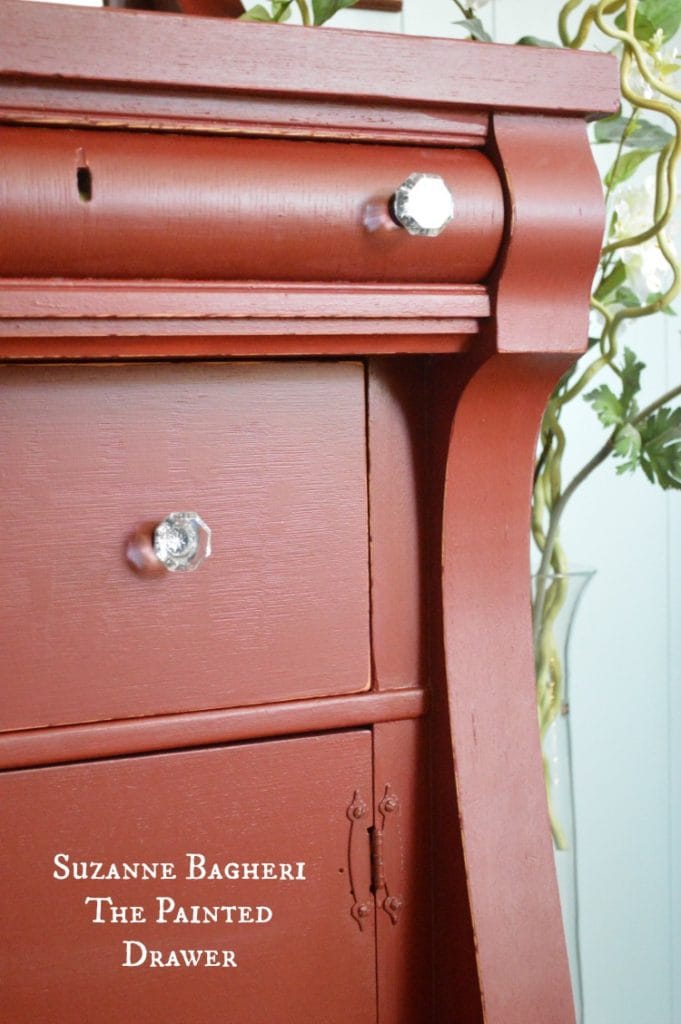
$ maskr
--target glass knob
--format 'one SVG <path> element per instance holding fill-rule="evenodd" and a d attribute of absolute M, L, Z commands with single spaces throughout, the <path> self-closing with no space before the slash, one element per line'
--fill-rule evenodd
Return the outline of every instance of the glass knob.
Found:
<path fill-rule="evenodd" d="M 157 559 L 171 572 L 184 572 L 196 570 L 211 553 L 211 530 L 196 512 L 172 512 L 153 530 L 153 550 Z"/>
<path fill-rule="evenodd" d="M 413 173 L 397 188 L 392 200 L 392 212 L 397 222 L 406 229 L 409 234 L 425 237 L 433 237 L 439 235 L 453 218 L 454 212 L 454 200 L 451 192 L 440 175 L 423 173 Z"/>

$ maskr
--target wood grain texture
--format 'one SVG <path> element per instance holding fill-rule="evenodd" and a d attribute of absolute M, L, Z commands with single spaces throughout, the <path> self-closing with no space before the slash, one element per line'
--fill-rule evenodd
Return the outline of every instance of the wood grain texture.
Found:
<path fill-rule="evenodd" d="M 482 357 L 477 347 L 464 357 L 439 356 L 429 360 L 425 370 L 428 401 L 427 425 L 428 447 L 427 483 L 424 493 L 428 531 L 428 610 L 429 696 L 431 709 L 429 719 L 431 827 L 433 850 L 432 872 L 434 937 L 432 963 L 434 995 L 433 1024 L 451 1024 L 453 1005 L 462 1024 L 484 1024 L 478 968 L 476 958 L 476 939 L 471 913 L 454 768 L 443 633 L 442 553 L 444 485 L 453 414 L 462 392 Z"/>
<path fill-rule="evenodd" d="M 33 1024 L 37 1020 L 74 1024 L 120 1024 L 133 1013 L 137 1024 L 204 1024 L 213 1019 L 265 1024 L 323 1021 L 327 1024 L 375 1024 L 375 941 L 373 915 L 368 914 L 361 932 L 350 913 L 347 854 L 349 822 L 345 812 L 357 790 L 367 799 L 366 825 L 371 826 L 371 733 L 356 732 L 5 774 L 0 780 L 3 813 L 0 828 L 3 925 L 0 947 L 4 969 L 2 1024 Z M 209 947 L 236 951 L 237 970 L 122 968 L 123 940 L 133 938 L 157 949 Z M 174 862 L 178 878 L 173 881 L 134 880 L 99 882 L 52 878 L 55 853 L 68 852 L 72 860 Z M 179 905 L 271 906 L 273 917 L 267 925 L 210 923 L 198 926 L 155 922 L 157 896 L 172 896 Z M 304 862 L 305 881 L 246 880 L 185 880 L 188 852 L 203 852 L 211 863 Z M 116 903 L 147 907 L 147 924 L 91 924 L 92 906 L 82 903 L 87 895 L 110 895 Z M 361 894 L 370 908 L 374 901 L 368 888 Z"/>
<path fill-rule="evenodd" d="M 386 359 L 369 361 L 368 390 L 369 495 L 371 555 L 372 649 L 375 683 L 380 690 L 412 686 L 415 679 L 426 681 L 428 677 L 425 552 L 426 545 L 425 491 L 425 468 L 428 460 L 426 371 L 423 359 Z"/>
<path fill-rule="evenodd" d="M 384 857 L 385 887 L 375 894 L 377 905 L 378 1024 L 413 1024 L 432 1021 L 432 956 L 433 936 L 431 926 L 432 900 L 439 898 L 432 888 L 430 870 L 432 852 L 428 782 L 428 758 L 427 730 L 424 722 L 394 722 L 376 725 L 374 729 L 374 795 L 376 824 L 384 833 L 383 853 Z M 392 898 L 400 901 L 399 915 L 395 921 L 383 907 Z M 393 810 L 383 811 L 385 797 L 393 797 L 396 803 Z M 451 1008 L 453 1014 L 459 1011 L 455 1003 Z"/>
<path fill-rule="evenodd" d="M 204 364 L 32 367 L 5 367 L 1 373 L 3 514 L 22 524 L 14 546 L 15 560 L 2 569 L 2 615 L 9 638 L 4 648 L 2 729 L 14 729 L 206 709 L 360 691 L 370 686 L 364 388 L 363 368 L 356 364 Z M 197 572 L 146 579 L 135 574 L 124 558 L 127 539 L 141 523 L 157 523 L 173 510 L 196 510 L 213 529 L 213 555 Z"/>
<path fill-rule="evenodd" d="M 53 728 L 18 731 L 0 734 L 0 770 L 78 761 L 213 744 L 351 728 L 385 722 L 416 718 L 425 715 L 428 703 L 425 689 L 407 688 L 380 693 L 376 691 L 353 695 L 281 702 L 260 706 L 180 714 Z"/>
<path fill-rule="evenodd" d="M 0 251 L 0 275 L 10 277 L 132 278 L 243 281 L 334 281 L 477 283 L 487 276 L 496 258 L 505 221 L 501 185 L 492 163 L 478 151 L 265 140 L 193 137 L 23 128 L 0 128 L 4 170 L 0 182 L 0 234 L 13 242 Z M 456 200 L 456 216 L 437 238 L 414 237 L 394 225 L 386 213 L 391 195 L 413 171 L 442 174 Z M 369 203 L 383 209 L 390 228 L 367 229 L 363 220 Z M 78 184 L 83 171 L 88 175 L 87 198 Z"/>
<path fill-rule="evenodd" d="M 90 82 L 147 83 L 148 87 L 267 94 L 295 97 L 362 97 L 365 103 L 441 104 L 485 110 L 494 109 L 586 114 L 615 112 L 619 102 L 614 59 L 608 55 L 481 44 L 470 46 L 468 42 L 338 30 L 317 33 L 304 27 L 178 17 L 142 12 L 102 11 L 64 7 L 49 9 L 20 0 L 5 0 L 0 9 L 0 76 L 7 78 L 56 76 L 76 85 Z"/>
<path fill-rule="evenodd" d="M 492 355 L 472 377 L 457 405 L 448 456 L 443 525 L 443 611 L 450 726 L 462 843 L 475 942 L 479 983 L 485 1024 L 571 1024 L 575 1021 L 555 873 L 537 722 L 531 631 L 528 545 L 530 496 L 536 437 L 547 395 L 571 362 L 566 356 Z"/>
<path fill-rule="evenodd" d="M 37 77 L 3 78 L 0 72 L 0 119 L 13 123 L 94 126 L 189 132 L 390 142 L 444 146 L 481 146 L 487 138 L 489 118 L 487 114 L 453 108 L 443 111 L 438 107 L 407 106 L 387 101 L 372 106 L 346 96 L 342 99 L 296 99 L 224 92 L 217 90 L 192 90 L 191 86 L 144 91 L 133 84 L 85 82 L 75 89 L 70 82 L 52 78 L 42 79 Z"/>
<path fill-rule="evenodd" d="M 493 120 L 497 159 L 506 185 L 508 211 L 508 239 L 495 272 L 496 289 L 494 308 L 496 346 L 499 351 L 520 352 L 545 351 L 582 353 L 586 345 L 591 287 L 599 258 L 605 223 L 602 185 L 583 122 L 577 119 L 537 118 L 495 114 Z"/>
<path fill-rule="evenodd" d="M 119 329 L 115 335 L 99 321 L 72 322 L 69 329 L 55 329 L 55 321 L 41 322 L 28 331 L 24 321 L 9 321 L 6 337 L 0 336 L 0 358 L 6 361 L 117 360 L 172 358 L 212 359 L 229 357 L 250 358 L 264 357 L 391 355 L 421 353 L 463 353 L 473 345 L 478 326 L 476 321 L 414 321 L 401 324 L 396 321 L 353 321 L 351 325 L 336 321 L 322 321 L 316 324 L 317 331 L 309 331 L 310 321 L 288 321 L 288 332 L 276 321 L 221 322 L 191 321 L 169 321 L 162 332 L 152 321 L 129 321 L 116 324 Z M 230 328 L 241 327 L 241 331 L 229 332 Z"/>
<path fill-rule="evenodd" d="M 485 318 L 491 313 L 489 295 L 483 285 L 382 284 L 288 281 L 253 281 L 229 284 L 211 281 L 99 280 L 22 279 L 4 278 L 0 292 L 0 332 L 4 319 L 47 320 L 109 320 L 108 329 L 115 331 L 117 320 L 203 318 L 213 320 L 281 321 L 281 331 L 287 331 L 290 320 L 394 321 L 393 330 L 400 330 L 404 321 Z M 352 331 L 352 323 L 345 323 L 342 330 Z M 317 323 L 308 326 L 314 331 Z"/>

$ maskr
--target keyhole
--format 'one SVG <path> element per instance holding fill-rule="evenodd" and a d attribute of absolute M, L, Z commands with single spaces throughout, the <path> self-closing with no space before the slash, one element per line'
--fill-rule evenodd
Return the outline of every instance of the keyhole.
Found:
<path fill-rule="evenodd" d="M 80 199 L 85 202 L 91 201 L 93 196 L 93 191 L 92 172 L 88 166 L 78 166 L 76 173 L 77 188 Z"/>

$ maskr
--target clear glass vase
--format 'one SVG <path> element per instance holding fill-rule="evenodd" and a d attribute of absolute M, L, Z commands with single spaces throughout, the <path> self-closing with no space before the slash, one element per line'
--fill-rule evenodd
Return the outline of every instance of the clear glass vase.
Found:
<path fill-rule="evenodd" d="M 533 617 L 538 709 L 548 801 L 560 898 L 571 976 L 577 1024 L 583 1024 L 583 999 L 579 936 L 579 917 L 572 753 L 570 726 L 570 701 L 569 644 L 576 613 L 586 586 L 594 574 L 591 569 L 566 573 L 533 577 Z"/>

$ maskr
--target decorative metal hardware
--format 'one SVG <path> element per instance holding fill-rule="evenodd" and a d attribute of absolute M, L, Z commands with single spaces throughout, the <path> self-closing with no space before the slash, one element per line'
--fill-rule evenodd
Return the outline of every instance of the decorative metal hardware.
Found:
<path fill-rule="evenodd" d="M 394 892 L 390 884 L 397 881 L 388 877 L 388 869 L 386 865 L 385 848 L 389 845 L 400 844 L 399 821 L 400 799 L 386 784 L 383 796 L 378 805 L 377 811 L 381 818 L 381 827 L 375 827 L 371 831 L 372 888 L 377 897 L 377 904 L 390 918 L 393 925 L 397 924 L 404 906 L 404 900 L 401 894 Z"/>
<path fill-rule="evenodd" d="M 346 811 L 346 815 L 350 822 L 350 830 L 348 846 L 348 870 L 350 890 L 353 903 L 350 912 L 362 931 L 364 927 L 364 921 L 371 915 L 372 907 L 366 898 L 362 899 L 360 892 L 360 884 L 361 872 L 359 866 L 366 855 L 365 837 L 366 831 L 362 820 L 366 815 L 368 809 L 366 803 L 361 797 L 358 791 L 355 791 L 351 802 Z"/>

